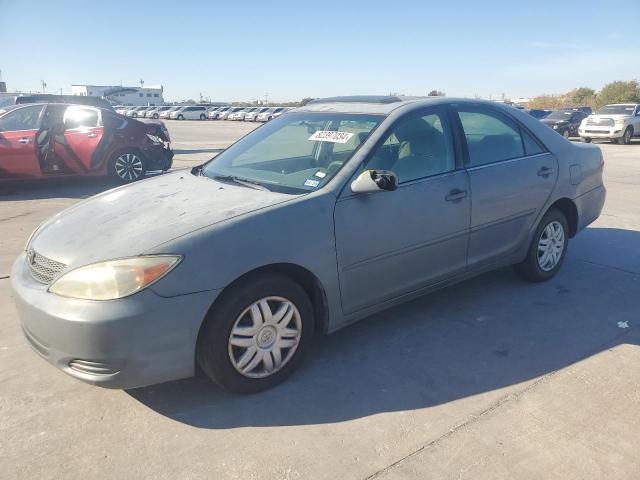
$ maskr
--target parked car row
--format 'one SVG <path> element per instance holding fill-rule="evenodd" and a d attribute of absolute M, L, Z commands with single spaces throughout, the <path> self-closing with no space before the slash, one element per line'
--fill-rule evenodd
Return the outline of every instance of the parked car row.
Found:
<path fill-rule="evenodd" d="M 261 122 L 266 122 L 271 120 L 292 109 L 291 107 L 244 107 L 193 105 L 182 105 L 170 106 L 166 105 L 164 106 L 116 106 L 114 111 L 127 117 L 136 118 L 168 119 L 183 120 L 227 120 Z"/>
<path fill-rule="evenodd" d="M 604 106 L 594 113 L 590 107 L 563 108 L 553 111 L 533 109 L 527 112 L 566 138 L 575 137 L 580 137 L 582 141 L 588 143 L 595 139 L 605 139 L 615 143 L 629 145 L 633 137 L 640 137 L 640 104 L 634 103 L 612 104 Z"/>

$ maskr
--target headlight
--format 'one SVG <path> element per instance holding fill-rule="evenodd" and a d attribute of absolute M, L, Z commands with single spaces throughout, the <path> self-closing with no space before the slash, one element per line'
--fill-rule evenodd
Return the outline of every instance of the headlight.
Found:
<path fill-rule="evenodd" d="M 181 256 L 173 255 L 159 255 L 157 256 L 142 256 L 106 261 L 77 268 L 62 276 L 50 286 L 49 291 L 62 296 L 90 300 L 111 300 L 128 296 L 145 288 L 160 279 L 175 267 L 181 261 Z"/>
<path fill-rule="evenodd" d="M 553 125 L 553 129 L 557 129 L 559 126 L 560 125 L 557 124 Z"/>
<path fill-rule="evenodd" d="M 615 119 L 614 121 L 615 125 L 619 125 L 620 126 L 624 125 L 625 121 L 625 119 Z"/>

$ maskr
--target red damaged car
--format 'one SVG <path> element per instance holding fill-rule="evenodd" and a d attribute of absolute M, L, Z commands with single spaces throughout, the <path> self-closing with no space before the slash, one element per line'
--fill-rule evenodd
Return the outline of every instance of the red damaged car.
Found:
<path fill-rule="evenodd" d="M 74 175 L 79 176 L 109 175 L 122 183 L 129 183 L 143 178 L 147 171 L 166 171 L 171 167 L 173 154 L 167 129 L 162 122 L 152 120 L 144 122 L 122 116 L 109 109 L 83 105 L 74 105 L 51 103 L 17 105 L 0 112 L 0 179 L 31 179 Z"/>

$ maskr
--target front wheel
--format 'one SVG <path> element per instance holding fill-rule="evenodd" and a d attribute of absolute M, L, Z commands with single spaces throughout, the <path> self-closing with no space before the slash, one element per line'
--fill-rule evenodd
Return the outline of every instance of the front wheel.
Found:
<path fill-rule="evenodd" d="M 160 116 L 156 113 L 154 114 L 153 114 L 152 118 L 154 119 L 158 119 L 159 117 Z"/>
<path fill-rule="evenodd" d="M 201 114 L 200 116 L 200 120 L 206 120 L 206 118 L 207 118 L 205 114 Z"/>
<path fill-rule="evenodd" d="M 121 183 L 125 184 L 134 182 L 143 178 L 146 172 L 145 162 L 137 151 L 124 151 L 116 154 L 110 164 L 110 175 Z"/>
<path fill-rule="evenodd" d="M 625 131 L 622 138 L 622 143 L 625 145 L 629 145 L 633 136 L 633 127 L 629 126 Z"/>
<path fill-rule="evenodd" d="M 514 266 L 515 271 L 526 280 L 533 282 L 542 282 L 551 279 L 560 269 L 564 261 L 567 252 L 569 231 L 567 220 L 562 212 L 556 209 L 551 209 L 544 216 L 537 228 L 524 261 Z"/>
<path fill-rule="evenodd" d="M 567 129 L 562 132 L 562 136 L 567 139 L 571 138 L 570 137 L 570 131 Z"/>
<path fill-rule="evenodd" d="M 181 114 L 180 113 L 177 117 L 177 120 L 184 120 L 184 116 Z"/>
<path fill-rule="evenodd" d="M 314 330 L 313 308 L 308 296 L 301 286 L 287 277 L 276 275 L 261 275 L 243 282 L 224 294 L 207 315 L 198 337 L 196 355 L 198 363 L 208 377 L 227 391 L 241 393 L 254 393 L 274 386 L 286 379 L 296 368 L 310 344 Z"/>
<path fill-rule="evenodd" d="M 592 139 L 588 137 L 581 137 L 581 141 L 584 143 L 591 143 L 592 141 Z"/>

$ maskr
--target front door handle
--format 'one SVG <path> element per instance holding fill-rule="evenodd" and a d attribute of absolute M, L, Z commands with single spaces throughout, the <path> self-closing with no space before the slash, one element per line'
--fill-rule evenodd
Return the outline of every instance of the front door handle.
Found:
<path fill-rule="evenodd" d="M 87 136 L 89 138 L 93 138 L 97 137 L 97 134 L 95 133 L 88 133 Z"/>
<path fill-rule="evenodd" d="M 22 138 L 21 138 L 17 141 L 21 144 L 27 144 L 31 143 L 31 139 L 24 137 Z"/>
<path fill-rule="evenodd" d="M 549 167 L 543 167 L 538 171 L 537 175 L 541 177 L 547 177 L 552 174 L 554 173 L 554 169 Z"/>
<path fill-rule="evenodd" d="M 467 191 L 463 191 L 458 189 L 453 189 L 455 190 L 450 191 L 448 195 L 444 199 L 449 202 L 453 202 L 461 200 L 466 197 L 467 197 L 468 193 Z"/>

